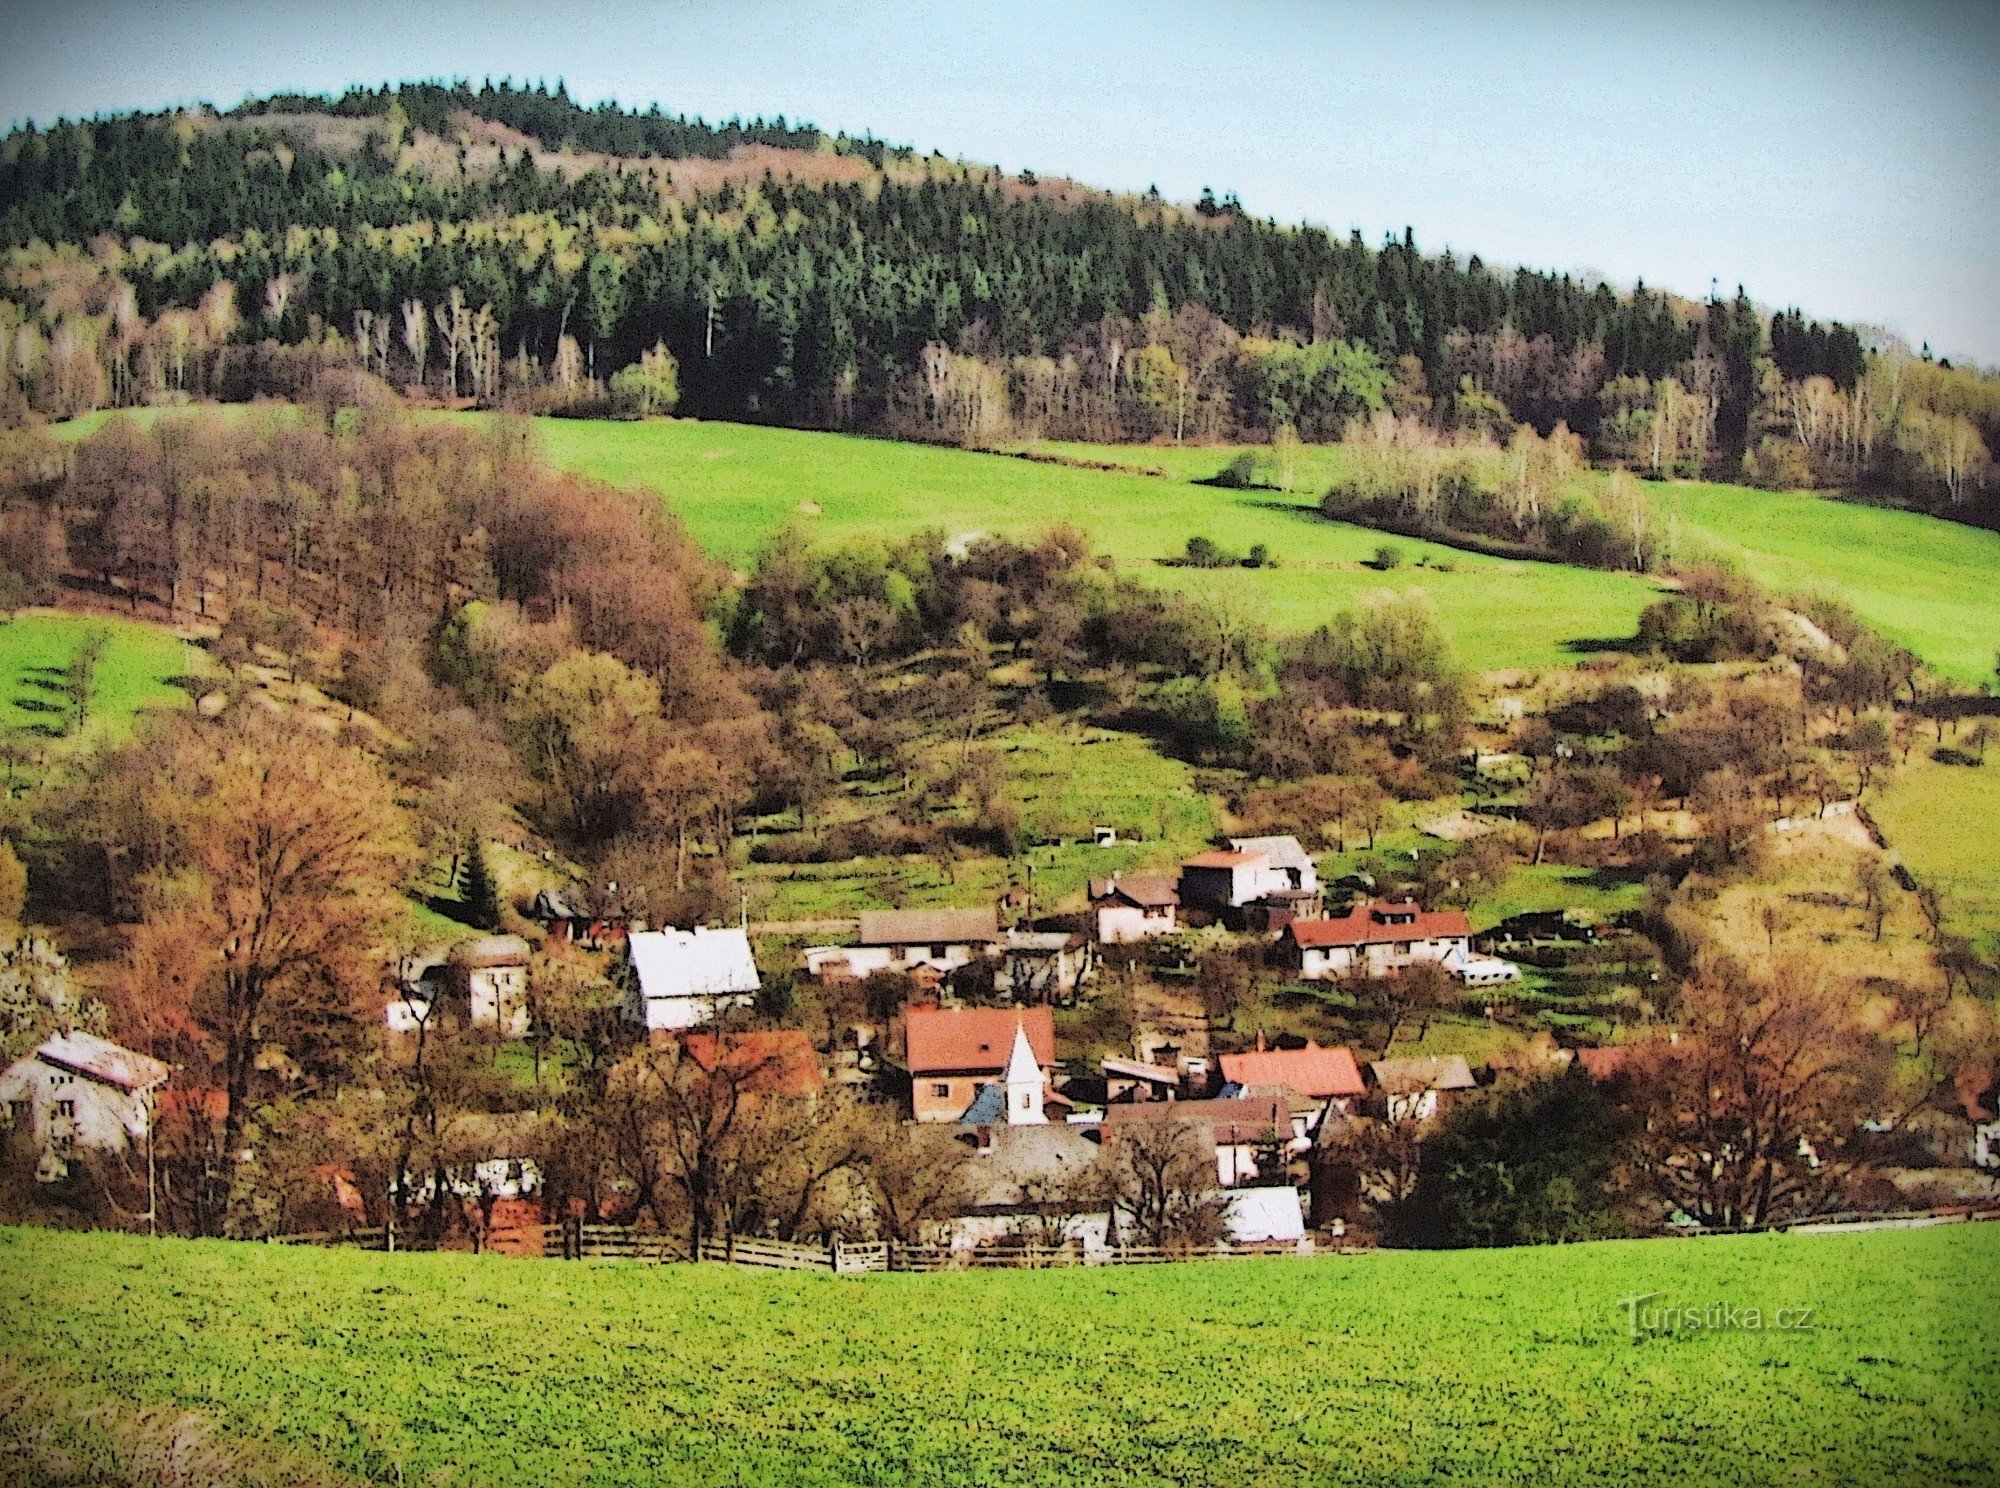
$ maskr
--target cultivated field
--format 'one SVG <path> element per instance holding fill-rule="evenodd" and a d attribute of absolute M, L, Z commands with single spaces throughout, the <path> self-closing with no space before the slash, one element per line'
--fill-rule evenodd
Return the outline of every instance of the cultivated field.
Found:
<path fill-rule="evenodd" d="M 18 1230 L 0 1232 L 0 1351 L 21 1376 L 93 1399 L 195 1409 L 240 1438 L 275 1442 L 371 1482 L 1125 1485 L 1470 1482 L 1946 1485 L 1995 1482 L 2000 1434 L 1990 1386 L 2000 1355 L 1988 1318 L 2000 1225 L 1851 1236 L 1619 1243 L 1513 1251 L 1233 1262 L 1117 1271 L 1012 1272 L 851 1278 L 438 1255 L 397 1256 Z M 1810 1331 L 1697 1331 L 1633 1342 L 1620 1299 L 1654 1291 L 1682 1307 L 1813 1308 Z"/>

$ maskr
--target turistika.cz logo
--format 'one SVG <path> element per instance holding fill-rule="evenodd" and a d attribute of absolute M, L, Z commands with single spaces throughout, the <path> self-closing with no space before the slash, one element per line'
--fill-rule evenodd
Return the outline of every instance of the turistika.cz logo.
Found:
<path fill-rule="evenodd" d="M 1809 1307 L 1786 1307 L 1769 1311 L 1720 1300 L 1694 1304 L 1663 1303 L 1665 1293 L 1653 1292 L 1621 1298 L 1617 1305 L 1625 1313 L 1628 1336 L 1636 1342 L 1655 1337 L 1712 1332 L 1807 1332 L 1813 1330 L 1816 1309 Z"/>

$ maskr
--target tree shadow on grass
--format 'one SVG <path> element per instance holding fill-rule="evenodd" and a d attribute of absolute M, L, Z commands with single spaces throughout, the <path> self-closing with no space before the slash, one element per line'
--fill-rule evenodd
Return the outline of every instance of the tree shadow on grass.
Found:
<path fill-rule="evenodd" d="M 1617 638 L 1573 638 L 1564 640 L 1559 644 L 1564 652 L 1575 655 L 1619 654 L 1639 655 L 1644 653 L 1645 649 L 1637 636 Z"/>

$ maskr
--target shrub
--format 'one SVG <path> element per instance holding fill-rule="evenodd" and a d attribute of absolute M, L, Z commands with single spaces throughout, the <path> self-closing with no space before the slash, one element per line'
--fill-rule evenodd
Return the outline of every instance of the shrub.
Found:
<path fill-rule="evenodd" d="M 1372 561 L 1372 567 L 1385 572 L 1399 568 L 1403 560 L 1402 550 L 1391 544 L 1383 544 L 1376 549 Z"/>

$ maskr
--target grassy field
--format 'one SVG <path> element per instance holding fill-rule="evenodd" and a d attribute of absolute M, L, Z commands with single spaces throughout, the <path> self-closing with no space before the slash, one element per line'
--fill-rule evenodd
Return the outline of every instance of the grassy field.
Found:
<path fill-rule="evenodd" d="M 111 742 L 126 736 L 138 712 L 149 707 L 186 705 L 187 694 L 174 685 L 174 679 L 208 670 L 207 655 L 160 626 L 91 615 L 22 613 L 0 625 L 0 730 L 42 742 Z M 75 705 L 62 690 L 65 672 L 80 647 L 96 632 L 107 642 L 93 675 L 93 692 L 81 732 L 75 731 Z"/>
<path fill-rule="evenodd" d="M 1823 591 L 1843 596 L 1863 620 L 1961 684 L 1992 679 L 1996 647 L 2000 647 L 2000 534 L 1919 515 L 1804 494 L 1761 491 L 1727 485 L 1677 483 L 1649 486 L 1665 511 L 1735 557 L 1763 584 L 1782 591 Z"/>
<path fill-rule="evenodd" d="M 91 1398 L 202 1411 L 239 1439 L 271 1442 L 368 1481 L 437 1484 L 1073 1485 L 1504 1482 L 1948 1485 L 1996 1482 L 2000 1425 L 1992 1388 L 2000 1347 L 1987 1324 L 2000 1230 L 1989 1226 L 1847 1236 L 1618 1243 L 1486 1253 L 1419 1253 L 1128 1270 L 843 1278 L 436 1255 L 396 1256 L 14 1230 L 0 1234 L 0 1353 L 23 1376 Z M 1659 1306 L 1758 1308 L 1767 1330 L 1696 1330 L 1632 1340 L 1622 1299 L 1650 1292 Z M 1813 1308 L 1808 1331 L 1770 1330 L 1777 1309 Z"/>
<path fill-rule="evenodd" d="M 1477 667 L 1544 667 L 1574 660 L 1579 646 L 1628 636 L 1655 586 L 1631 576 L 1487 558 L 1417 541 L 1396 538 L 1406 562 L 1391 574 L 1369 566 L 1382 535 L 1318 517 L 1309 495 L 1230 491 L 1144 476 L 1089 471 L 1004 457 L 844 436 L 684 420 L 624 423 L 542 420 L 540 433 L 556 462 L 624 485 L 650 485 L 666 494 L 704 547 L 731 564 L 746 565 L 775 531 L 794 519 L 824 540 L 896 538 L 933 526 L 951 533 L 1031 534 L 1058 523 L 1074 524 L 1140 579 L 1203 594 L 1235 615 L 1289 631 L 1307 630 L 1372 590 L 1418 588 L 1429 594 L 1464 660 Z M 1159 566 L 1202 534 L 1240 553 L 1261 542 L 1281 559 L 1278 570 L 1190 571 Z M 1128 452 L 1142 464 L 1157 452 Z"/>
<path fill-rule="evenodd" d="M 2000 751 L 1989 751 L 1986 764 L 1978 769 L 1938 763 L 1919 750 L 1896 773 L 1889 785 L 1870 802 L 1870 810 L 1890 845 L 1919 878 L 1942 889 L 1954 929 L 1979 941 L 1986 955 L 2000 954 L 2000 787 Z"/>

